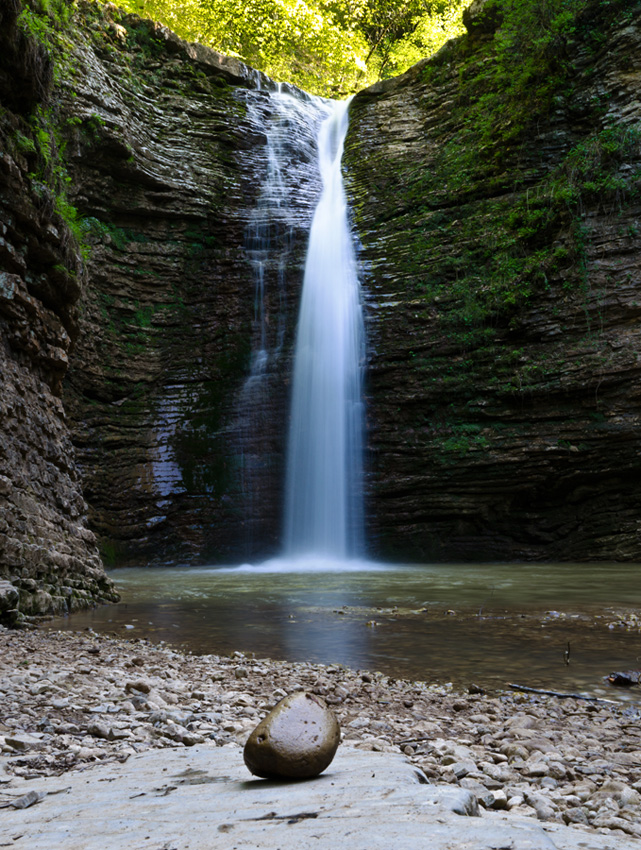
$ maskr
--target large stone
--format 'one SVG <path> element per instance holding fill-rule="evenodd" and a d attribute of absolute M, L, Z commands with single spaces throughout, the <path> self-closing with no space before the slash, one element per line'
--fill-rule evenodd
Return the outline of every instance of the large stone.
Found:
<path fill-rule="evenodd" d="M 463 22 L 468 32 L 473 35 L 478 33 L 489 34 L 493 33 L 501 23 L 502 17 L 500 6 L 485 0 L 473 0 L 470 6 L 463 11 Z"/>
<path fill-rule="evenodd" d="M 245 745 L 244 756 L 245 763 L 253 774 L 267 778 L 298 779 L 315 777 L 327 768 L 336 753 L 340 738 L 340 727 L 334 714 L 317 696 L 304 692 L 297 692 L 282 699 L 252 732 Z"/>
<path fill-rule="evenodd" d="M 15 608 L 19 601 L 19 592 L 11 582 L 3 580 L 0 580 L 0 615 L 10 610 Z"/>

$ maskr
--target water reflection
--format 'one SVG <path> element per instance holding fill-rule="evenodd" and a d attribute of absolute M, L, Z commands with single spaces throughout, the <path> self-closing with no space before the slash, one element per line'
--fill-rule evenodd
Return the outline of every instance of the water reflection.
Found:
<path fill-rule="evenodd" d="M 89 626 L 99 631 L 166 641 L 203 653 L 254 652 L 257 656 L 342 664 L 356 668 L 379 670 L 390 675 L 463 685 L 473 682 L 489 687 L 503 687 L 509 682 L 564 691 L 580 690 L 609 697 L 637 699 L 635 689 L 624 694 L 604 684 L 603 677 L 613 670 L 633 669 L 641 665 L 641 621 L 633 621 L 641 609 L 641 584 L 638 564 L 530 565 L 466 565 L 390 566 L 351 562 L 351 569 L 339 570 L 336 563 L 293 562 L 280 559 L 256 567 L 125 569 L 112 572 L 124 602 L 52 622 L 49 627 L 79 629 Z M 570 665 L 563 657 L 570 643 Z"/>

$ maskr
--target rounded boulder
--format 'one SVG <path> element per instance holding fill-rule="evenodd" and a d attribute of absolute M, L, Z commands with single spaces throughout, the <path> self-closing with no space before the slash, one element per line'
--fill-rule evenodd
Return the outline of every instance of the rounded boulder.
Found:
<path fill-rule="evenodd" d="M 329 766 L 336 752 L 340 739 L 340 728 L 335 715 L 318 696 L 304 692 L 296 692 L 282 699 L 251 733 L 244 748 L 244 761 L 251 773 L 259 777 L 278 779 L 302 779 L 317 776 Z"/>

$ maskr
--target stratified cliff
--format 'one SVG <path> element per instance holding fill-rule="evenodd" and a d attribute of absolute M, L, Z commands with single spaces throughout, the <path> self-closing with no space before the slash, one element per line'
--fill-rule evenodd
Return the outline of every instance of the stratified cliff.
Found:
<path fill-rule="evenodd" d="M 308 227 L 319 189 L 312 151 L 316 119 L 279 112 L 268 92 L 275 84 L 233 60 L 182 41 L 163 27 L 91 2 L 6 0 L 0 11 L 0 618 L 13 623 L 23 614 L 68 610 L 117 597 L 102 568 L 96 535 L 105 563 L 199 563 L 265 556 L 277 550 L 280 528 L 291 349 Z M 641 202 L 640 3 L 636 0 L 571 0 L 560 9 L 538 0 L 476 0 L 465 17 L 469 33 L 396 80 L 375 85 L 353 100 L 344 168 L 360 245 L 368 328 L 367 510 L 372 554 L 397 559 L 641 559 L 641 331 Z M 276 126 L 281 150 L 292 157 L 277 178 L 284 201 L 265 189 Z"/>
<path fill-rule="evenodd" d="M 519 4 L 477 0 L 465 17 L 469 33 L 403 76 L 360 93 L 352 103 L 345 167 L 363 261 L 370 348 L 368 375 L 369 449 L 368 511 L 373 552 L 397 559 L 641 559 L 641 99 L 641 8 L 638 2 L 565 4 L 581 13 L 554 19 L 561 7 L 529 1 Z"/>
<path fill-rule="evenodd" d="M 9 622 L 21 614 L 61 611 L 117 597 L 101 566 L 95 532 L 104 563 L 206 562 L 274 552 L 279 535 L 289 360 L 307 231 L 319 186 L 311 152 L 316 119 L 278 114 L 268 91 L 275 84 L 236 61 L 182 41 L 163 27 L 94 3 L 69 4 L 59 0 L 47 11 L 35 3 L 11 3 L 3 14 L 0 68 L 2 139 L 0 162 L 2 218 L 0 304 L 2 335 L 0 578 L 9 579 L 0 596 Z M 303 139 L 280 182 L 287 209 L 271 218 L 260 194 L 268 167 L 265 128 L 279 122 Z M 251 358 L 258 346 L 264 354 L 261 375 L 252 377 Z M 264 300 L 260 309 L 255 302 L 258 270 Z"/>
<path fill-rule="evenodd" d="M 78 334 L 78 302 L 86 282 L 76 243 L 56 207 L 54 197 L 43 181 L 46 169 L 39 175 L 31 174 L 35 147 L 29 118 L 49 100 L 53 79 L 53 64 L 47 50 L 16 27 L 19 3 L 4 3 L 0 15 L 0 184 L 0 622 L 18 623 L 24 614 L 54 611 L 61 613 L 95 602 L 118 599 L 104 573 L 93 533 L 87 526 L 87 512 L 65 412 L 60 395 L 72 343 Z"/>
<path fill-rule="evenodd" d="M 267 89 L 276 87 L 267 78 L 209 49 L 184 43 L 164 27 L 88 2 L 76 14 L 72 49 L 65 61 L 70 71 L 56 92 L 69 128 L 65 161 L 71 180 L 71 195 L 90 247 L 86 268 L 90 284 L 83 298 L 79 337 L 63 392 L 93 527 L 97 531 L 106 563 L 201 563 L 240 560 L 274 553 L 280 533 L 289 356 L 308 227 L 318 188 L 318 173 L 297 159 L 308 155 L 305 146 L 291 150 L 289 212 L 265 226 L 255 219 L 268 166 L 266 129 L 280 119 Z M 256 302 L 256 253 L 266 238 L 274 255 L 285 250 L 288 265 L 282 274 L 263 257 L 260 309 Z M 265 372 L 248 386 L 252 352 L 259 346 L 272 353 Z M 313 136 L 313 125 L 291 130 Z"/>

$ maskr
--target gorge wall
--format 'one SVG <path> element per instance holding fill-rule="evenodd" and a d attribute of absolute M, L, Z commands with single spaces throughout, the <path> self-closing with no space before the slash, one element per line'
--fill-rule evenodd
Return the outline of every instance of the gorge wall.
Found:
<path fill-rule="evenodd" d="M 23 34 L 16 25 L 19 4 L 6 3 L 0 13 L 0 231 L 0 622 L 18 623 L 25 614 L 53 611 L 62 613 L 91 603 L 118 599 L 103 570 L 94 534 L 88 527 L 81 483 L 61 395 L 61 382 L 67 369 L 70 347 L 78 335 L 78 301 L 86 281 L 74 240 L 43 183 L 30 176 L 23 149 L 35 149 L 29 135 L 28 117 L 49 95 L 53 81 L 52 60 L 44 47 Z"/>
<path fill-rule="evenodd" d="M 641 555 L 641 191 L 641 73 L 635 58 L 641 50 L 641 11 L 639 3 L 590 3 L 577 19 L 542 42 L 543 31 L 521 11 L 544 4 L 524 3 L 518 14 L 502 16 L 509 4 L 476 1 L 464 18 L 469 33 L 398 79 L 378 84 L 356 96 L 352 104 L 345 167 L 365 273 L 370 355 L 368 369 L 370 537 L 374 551 L 395 559 L 639 559 Z"/>
<path fill-rule="evenodd" d="M 93 3 L 68 4 L 61 0 L 57 8 L 72 15 L 35 18 L 45 25 L 45 37 L 17 14 L 39 8 L 16 2 L 3 14 L 1 184 L 2 217 L 0 311 L 3 350 L 1 404 L 0 503 L 0 617 L 9 622 L 48 610 L 60 613 L 117 596 L 100 563 L 200 563 L 274 553 L 279 541 L 289 360 L 307 233 L 319 187 L 316 172 L 309 167 L 315 122 L 291 129 L 307 137 L 291 155 L 285 182 L 289 211 L 266 224 L 256 220 L 267 165 L 266 126 L 285 119 L 275 112 L 268 90 L 276 84 L 236 61 L 199 46 L 184 43 L 165 28 Z M 247 385 L 257 337 L 271 356 L 260 381 Z M 263 304 L 255 305 L 256 264 L 262 264 Z M 278 257 L 278 268 L 259 252 L 265 241 Z"/>
<path fill-rule="evenodd" d="M 288 266 L 284 281 L 277 284 L 277 269 L 266 267 L 262 310 L 257 310 L 249 240 L 267 164 L 265 129 L 273 116 L 266 78 L 205 48 L 185 44 L 163 27 L 88 4 L 73 47 L 74 72 L 58 94 L 64 115 L 73 122 L 66 159 L 72 182 L 71 199 L 87 227 L 89 288 L 84 299 L 80 333 L 63 391 L 93 528 L 99 536 L 105 563 L 203 563 L 227 559 L 236 561 L 275 551 L 279 536 L 289 351 L 307 230 L 317 188 L 301 178 L 289 228 L 283 221 L 273 223 L 272 242 L 287 242 Z M 267 348 L 276 348 L 280 312 L 290 337 L 281 360 L 272 363 L 258 395 L 244 392 L 252 351 L 261 332 L 257 315 L 262 312 Z"/>
<path fill-rule="evenodd" d="M 263 304 L 257 306 L 251 237 L 267 163 L 266 126 L 277 120 L 266 78 L 208 49 L 184 43 L 163 27 L 94 3 L 55 1 L 65 14 L 43 33 L 15 25 L 22 4 L 12 0 L 0 11 L 0 318 L 2 357 L 0 397 L 0 579 L 5 621 L 48 610 L 62 612 L 116 596 L 100 564 L 137 563 L 241 561 L 273 554 L 279 547 L 291 349 L 307 232 L 319 187 L 309 168 L 309 146 L 291 147 L 291 217 L 274 219 L 269 237 L 281 251 L 280 268 L 266 264 Z M 344 168 L 360 248 L 368 332 L 366 504 L 371 554 L 398 559 L 641 559 L 640 257 L 641 203 L 640 3 L 590 3 L 572 27 L 544 43 L 523 37 L 498 0 L 476 0 L 466 18 L 469 33 L 402 76 L 359 93 L 352 102 Z M 274 356 L 257 392 L 250 378 L 252 352 L 262 334 Z"/>

